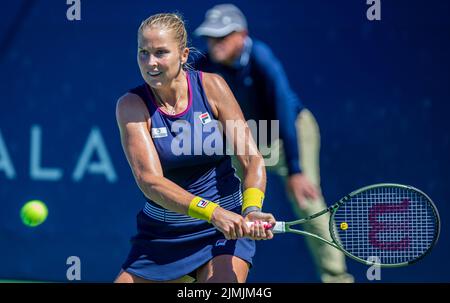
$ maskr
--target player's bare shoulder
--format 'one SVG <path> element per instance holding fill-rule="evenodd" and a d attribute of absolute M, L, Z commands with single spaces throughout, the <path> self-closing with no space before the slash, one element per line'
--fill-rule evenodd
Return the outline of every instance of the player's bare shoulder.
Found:
<path fill-rule="evenodd" d="M 213 73 L 209 73 L 203 72 L 203 85 L 207 96 L 213 108 L 214 113 L 215 117 L 221 107 L 225 105 L 229 102 L 234 100 L 234 97 L 228 85 L 221 75 Z"/>
<path fill-rule="evenodd" d="M 135 94 L 128 92 L 119 98 L 116 104 L 116 118 L 119 125 L 123 125 L 129 122 L 149 122 L 149 113 L 147 108 L 144 102 L 141 97 Z"/>
<path fill-rule="evenodd" d="M 216 95 L 220 95 L 221 91 L 229 89 L 227 84 L 223 77 L 217 74 L 213 73 L 211 73 L 203 72 L 203 83 L 205 90 L 210 91 L 214 94 Z"/>

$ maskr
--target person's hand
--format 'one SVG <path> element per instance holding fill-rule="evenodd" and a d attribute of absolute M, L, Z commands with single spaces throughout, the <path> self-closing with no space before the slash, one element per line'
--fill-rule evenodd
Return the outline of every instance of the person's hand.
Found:
<path fill-rule="evenodd" d="M 293 194 L 300 209 L 306 209 L 307 205 L 306 199 L 316 200 L 318 197 L 318 191 L 315 185 L 302 173 L 300 173 L 291 175 L 288 179 L 288 185 L 289 189 Z"/>
<path fill-rule="evenodd" d="M 265 240 L 273 238 L 273 233 L 271 229 L 267 229 L 263 226 L 262 222 L 268 222 L 272 227 L 275 225 L 276 221 L 273 215 L 269 213 L 264 213 L 260 211 L 254 211 L 247 214 L 245 220 L 249 222 L 255 222 L 250 228 L 250 232 L 248 235 L 249 238 L 256 240 Z"/>
<path fill-rule="evenodd" d="M 246 236 L 250 233 L 250 229 L 247 225 L 246 222 L 242 216 L 233 212 L 226 210 L 221 207 L 216 207 L 212 213 L 211 222 L 220 232 L 222 232 L 227 240 L 234 240 Z"/>

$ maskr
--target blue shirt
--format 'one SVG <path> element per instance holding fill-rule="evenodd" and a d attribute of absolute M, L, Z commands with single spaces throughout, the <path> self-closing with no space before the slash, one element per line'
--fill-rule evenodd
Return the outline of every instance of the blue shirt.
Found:
<path fill-rule="evenodd" d="M 222 76 L 231 88 L 247 120 L 255 120 L 258 124 L 259 120 L 268 120 L 268 138 L 271 138 L 270 120 L 279 120 L 279 137 L 282 139 L 289 173 L 290 175 L 301 172 L 299 161 L 298 143 L 295 122 L 303 106 L 297 95 L 291 89 L 285 72 L 280 62 L 267 45 L 260 41 L 247 38 L 241 55 L 231 67 L 215 63 L 210 59 L 209 54 L 200 57 L 195 63 L 195 68 L 202 71 L 216 73 Z"/>

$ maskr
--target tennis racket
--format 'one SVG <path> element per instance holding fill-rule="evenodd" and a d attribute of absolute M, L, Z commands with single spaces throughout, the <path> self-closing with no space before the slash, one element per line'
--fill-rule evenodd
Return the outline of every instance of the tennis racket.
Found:
<path fill-rule="evenodd" d="M 437 208 L 429 197 L 423 192 L 411 186 L 396 184 L 385 183 L 367 186 L 354 191 L 344 197 L 332 206 L 306 218 L 288 222 L 279 221 L 272 227 L 267 222 L 265 228 L 272 228 L 273 233 L 291 233 L 309 236 L 326 243 L 340 250 L 350 258 L 368 265 L 377 265 L 381 267 L 395 267 L 406 266 L 416 262 L 428 254 L 438 240 L 440 229 L 440 220 Z M 330 213 L 329 229 L 332 242 L 315 234 L 294 228 L 294 225 L 306 223 L 326 213 Z M 248 222 L 250 226 L 254 222 Z"/>

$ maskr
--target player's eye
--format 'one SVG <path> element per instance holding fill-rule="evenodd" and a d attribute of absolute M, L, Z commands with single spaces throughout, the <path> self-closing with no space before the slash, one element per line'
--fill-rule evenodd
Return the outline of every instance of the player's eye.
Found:
<path fill-rule="evenodd" d="M 155 55 L 159 57 L 163 56 L 168 53 L 170 52 L 167 50 L 157 50 L 155 53 Z"/>

